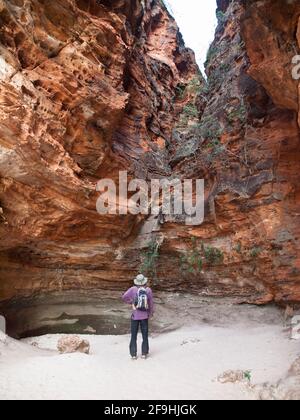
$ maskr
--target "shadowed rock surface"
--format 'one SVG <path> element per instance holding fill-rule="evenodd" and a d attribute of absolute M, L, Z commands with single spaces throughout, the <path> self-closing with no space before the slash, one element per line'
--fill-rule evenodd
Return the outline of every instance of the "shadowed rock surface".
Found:
<path fill-rule="evenodd" d="M 56 334 L 62 332 L 70 334 L 84 334 L 111 335 L 128 334 L 130 330 L 130 322 L 131 310 L 130 306 L 122 304 L 119 292 L 106 292 L 95 290 L 93 291 L 79 291 L 52 292 L 38 295 L 34 297 L 11 300 L 2 306 L 7 318 L 7 334 L 15 338 L 23 338 L 47 334 Z M 238 305 L 240 300 L 229 298 L 212 298 L 197 294 L 159 292 L 155 297 L 155 316 L 151 321 L 151 331 L 155 334 L 159 334 L 177 330 L 184 326 L 199 325 L 214 325 L 218 327 L 252 325 L 271 325 L 275 322 L 280 325 L 284 323 L 283 313 L 280 309 L 265 306 L 259 307 L 247 305 Z M 222 310 L 220 313 L 220 305 L 222 305 Z"/>

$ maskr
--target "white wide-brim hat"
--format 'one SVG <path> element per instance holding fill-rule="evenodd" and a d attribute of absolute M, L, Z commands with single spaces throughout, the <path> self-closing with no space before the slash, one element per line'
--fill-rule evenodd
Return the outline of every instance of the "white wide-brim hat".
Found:
<path fill-rule="evenodd" d="M 144 275 L 141 274 L 137 276 L 134 280 L 134 284 L 137 286 L 143 286 L 147 284 L 148 280 L 149 279 L 144 276 Z"/>

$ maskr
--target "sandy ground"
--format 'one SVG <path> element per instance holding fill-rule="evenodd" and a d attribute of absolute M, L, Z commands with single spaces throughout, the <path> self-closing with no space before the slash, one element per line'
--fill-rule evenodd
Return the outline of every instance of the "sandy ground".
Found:
<path fill-rule="evenodd" d="M 0 400 L 28 399 L 32 400 L 41 399 L 61 400 L 120 399 L 192 399 L 227 400 L 256 399 L 255 393 L 244 384 L 221 384 L 215 379 L 226 370 L 243 370 L 252 372 L 252 383 L 275 382 L 285 375 L 292 363 L 300 354 L 300 341 L 291 341 L 281 325 L 267 325 L 263 327 L 254 323 L 245 323 L 235 326 L 196 325 L 182 328 L 174 332 L 151 336 L 151 357 L 147 360 L 132 361 L 128 356 L 128 336 L 84 336 L 91 342 L 91 352 L 90 356 L 81 354 L 59 355 L 55 350 L 59 335 L 48 335 L 19 342 L 0 336 Z M 36 343 L 40 347 L 36 348 L 31 343 Z"/>

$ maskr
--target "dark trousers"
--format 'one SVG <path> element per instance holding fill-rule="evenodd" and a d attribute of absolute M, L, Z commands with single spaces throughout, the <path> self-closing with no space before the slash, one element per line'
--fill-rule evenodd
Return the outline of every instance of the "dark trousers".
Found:
<path fill-rule="evenodd" d="M 148 323 L 148 319 L 139 321 L 131 319 L 131 336 L 130 349 L 130 353 L 132 357 L 136 357 L 137 355 L 137 340 L 139 329 L 139 327 L 141 327 L 142 337 L 143 337 L 142 350 L 142 355 L 148 355 L 149 351 L 149 334 Z"/>

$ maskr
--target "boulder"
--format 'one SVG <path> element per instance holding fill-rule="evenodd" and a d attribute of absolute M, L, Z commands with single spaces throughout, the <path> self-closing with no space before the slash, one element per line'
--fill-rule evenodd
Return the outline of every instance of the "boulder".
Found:
<path fill-rule="evenodd" d="M 234 370 L 230 370 L 225 372 L 217 378 L 218 382 L 223 383 L 221 384 L 233 383 L 237 383 L 244 382 L 246 378 L 245 373 L 245 372 L 240 370 L 232 371 Z"/>
<path fill-rule="evenodd" d="M 58 350 L 61 354 L 76 353 L 76 352 L 80 353 L 89 354 L 90 350 L 90 343 L 86 340 L 77 336 L 64 336 L 59 339 L 57 346 Z"/>

